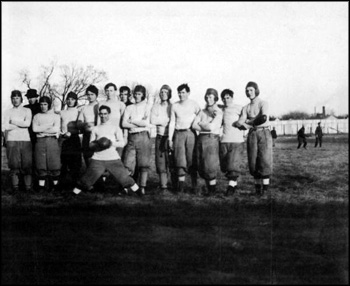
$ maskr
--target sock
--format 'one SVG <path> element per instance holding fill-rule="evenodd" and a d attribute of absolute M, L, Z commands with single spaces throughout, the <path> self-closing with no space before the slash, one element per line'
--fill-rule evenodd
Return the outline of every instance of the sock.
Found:
<path fill-rule="evenodd" d="M 159 176 L 161 188 L 167 188 L 167 180 L 168 182 L 167 175 L 168 177 L 167 173 L 160 173 Z"/>
<path fill-rule="evenodd" d="M 209 183 L 210 186 L 215 185 L 216 185 L 216 179 L 212 179 L 214 180 L 210 180 Z"/>
<path fill-rule="evenodd" d="M 44 185 L 45 187 L 45 180 L 39 180 L 39 186 L 43 187 Z"/>
<path fill-rule="evenodd" d="M 139 188 L 139 187 L 136 183 L 130 187 L 133 192 L 134 190 L 134 192 L 138 190 Z"/>
<path fill-rule="evenodd" d="M 180 181 L 183 182 L 185 181 L 185 176 L 179 176 L 178 179 L 179 183 Z"/>
<path fill-rule="evenodd" d="M 231 180 L 229 182 L 229 186 L 235 187 L 236 185 L 237 187 L 237 181 Z"/>
<path fill-rule="evenodd" d="M 266 179 L 262 179 L 263 185 L 269 185 L 269 178 L 264 178 Z"/>
<path fill-rule="evenodd" d="M 148 176 L 148 172 L 146 172 L 142 171 L 141 173 L 140 171 L 140 186 L 142 187 L 146 187 L 147 183 Z"/>
<path fill-rule="evenodd" d="M 73 192 L 76 194 L 78 194 L 82 191 L 80 189 L 76 188 L 74 188 Z"/>
<path fill-rule="evenodd" d="M 55 186 L 58 184 L 58 180 L 54 180 L 53 182 L 53 186 L 54 184 Z"/>

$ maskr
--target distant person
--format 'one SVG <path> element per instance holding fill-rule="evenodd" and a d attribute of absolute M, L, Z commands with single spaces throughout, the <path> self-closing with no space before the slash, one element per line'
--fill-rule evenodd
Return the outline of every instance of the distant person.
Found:
<path fill-rule="evenodd" d="M 260 92 L 257 83 L 253 82 L 249 82 L 246 86 L 246 96 L 250 99 L 250 103 L 243 108 L 242 113 L 238 121 L 234 122 L 232 125 L 242 130 L 249 129 L 247 141 L 247 147 L 248 161 L 250 173 L 254 178 L 255 184 L 255 193 L 260 196 L 264 194 L 268 189 L 270 182 L 270 177 L 272 173 L 272 138 L 269 126 L 269 117 L 268 102 L 261 100 L 259 96 Z"/>
<path fill-rule="evenodd" d="M 306 139 L 305 128 L 303 124 L 302 126 L 298 131 L 297 133 L 298 137 L 298 145 L 297 149 L 299 149 L 303 143 L 303 148 L 306 149 L 307 149 L 307 141 Z"/>
<path fill-rule="evenodd" d="M 134 89 L 133 94 L 135 103 L 126 107 L 122 121 L 122 127 L 128 130 L 128 142 L 124 150 L 123 163 L 133 176 L 137 165 L 139 176 L 138 181 L 142 194 L 145 194 L 146 190 L 152 150 L 152 146 L 150 138 L 150 112 L 149 107 L 146 101 L 146 88 L 141 85 L 137 85 Z"/>
<path fill-rule="evenodd" d="M 229 89 L 224 89 L 221 94 L 221 98 L 224 104 L 223 111 L 223 126 L 222 135 L 220 143 L 220 165 L 221 169 L 228 181 L 228 185 L 225 194 L 226 196 L 233 195 L 237 191 L 238 185 L 238 177 L 242 174 L 243 164 L 243 156 L 245 147 L 244 142 L 244 132 L 233 126 L 232 123 L 238 120 L 242 110 L 242 106 L 234 103 L 234 92 Z"/>
<path fill-rule="evenodd" d="M 163 191 L 167 190 L 169 167 L 169 142 L 168 137 L 170 116 L 171 106 L 170 100 L 172 96 L 172 91 L 169 85 L 163 85 L 160 90 L 159 96 L 160 98 L 160 103 L 155 103 L 152 108 L 151 112 L 150 123 L 156 126 L 157 136 L 156 134 L 155 149 L 155 157 L 156 171 L 159 177 L 160 189 Z"/>
<path fill-rule="evenodd" d="M 92 127 L 89 146 L 94 153 L 92 157 L 89 165 L 86 171 L 83 175 L 77 182 L 76 186 L 73 191 L 76 195 L 80 194 L 82 190 L 90 190 L 93 186 L 106 170 L 112 175 L 117 182 L 127 189 L 129 188 L 134 192 L 140 196 L 142 195 L 138 185 L 135 182 L 129 175 L 128 171 L 123 164 L 117 151 L 115 149 L 124 145 L 124 141 L 121 129 L 114 125 L 109 119 L 111 112 L 110 107 L 103 105 L 99 107 L 99 115 L 101 124 L 94 127 Z"/>
<path fill-rule="evenodd" d="M 28 89 L 28 90 L 25 96 L 27 97 L 29 103 L 23 106 L 30 109 L 32 113 L 32 119 L 33 119 L 35 115 L 41 112 L 40 105 L 38 101 L 38 98 L 39 96 L 36 89 Z M 29 128 L 29 131 L 32 144 L 33 151 L 34 151 L 36 140 L 36 135 L 32 128 L 32 122 Z"/>
<path fill-rule="evenodd" d="M 127 106 L 133 104 L 131 92 L 130 88 L 127 86 L 121 86 L 119 91 L 119 95 L 120 101 L 124 103 Z"/>
<path fill-rule="evenodd" d="M 321 124 L 321 122 L 318 122 L 318 126 L 316 127 L 315 134 L 315 149 L 319 143 L 319 147 L 322 147 L 322 140 L 323 134 Z"/>
<path fill-rule="evenodd" d="M 196 163 L 198 174 L 205 180 L 207 188 L 207 192 L 205 195 L 215 194 L 217 182 L 217 174 L 220 166 L 219 151 L 220 130 L 222 125 L 223 113 L 221 109 L 216 105 L 219 98 L 217 90 L 212 88 L 208 88 L 204 97 L 207 106 L 197 115 L 193 122 L 192 127 L 195 130 L 199 132 L 195 147 Z"/>
<path fill-rule="evenodd" d="M 24 183 L 26 192 L 31 191 L 32 189 L 32 145 L 28 128 L 31 124 L 32 120 L 32 115 L 31 110 L 22 106 L 23 98 L 21 93 L 18 89 L 11 92 L 11 100 L 13 107 L 5 112 L 2 124 L 2 131 L 5 135 L 5 139 L 7 143 L 6 148 L 6 153 L 8 161 L 8 166 L 10 170 L 11 185 L 13 193 L 17 193 L 19 189 L 20 176 L 23 176 Z"/>
<path fill-rule="evenodd" d="M 179 99 L 181 99 L 173 104 L 171 110 L 171 116 L 169 126 L 169 148 L 174 151 L 174 161 L 177 172 L 177 180 L 178 180 L 176 188 L 179 193 L 184 192 L 185 175 L 190 173 L 191 179 L 192 189 L 195 190 L 197 186 L 197 169 L 195 163 L 195 155 L 194 157 L 196 139 L 197 135 L 195 130 L 192 129 L 192 124 L 195 118 L 201 110 L 200 107 L 196 101 L 189 99 L 190 93 L 190 87 L 186 84 L 182 84 L 177 88 Z"/>
<path fill-rule="evenodd" d="M 77 94 L 73 92 L 68 92 L 66 99 L 67 109 L 60 112 L 61 118 L 61 134 L 60 138 L 61 152 L 61 182 L 65 180 L 69 173 L 71 177 L 74 180 L 79 177 L 82 161 L 81 144 L 79 136 L 79 131 L 77 119 L 78 119 L 79 112 L 77 108 L 78 100 Z"/>
<path fill-rule="evenodd" d="M 61 163 L 60 157 L 61 151 L 58 140 L 60 132 L 60 115 L 50 111 L 52 102 L 50 98 L 46 96 L 42 96 L 39 101 L 42 112 L 35 115 L 33 121 L 33 130 L 36 134 L 37 138 L 37 142 L 35 146 L 35 159 L 36 169 L 39 181 L 39 190 L 52 191 L 56 191 L 57 189 L 60 175 Z"/>
<path fill-rule="evenodd" d="M 91 158 L 93 154 L 93 150 L 90 150 L 89 145 L 92 128 L 97 125 L 98 109 L 98 100 L 97 102 L 98 91 L 97 87 L 91 84 L 86 90 L 86 95 L 89 102 L 88 104 L 82 107 L 79 113 L 78 120 L 78 127 L 81 131 L 83 135 L 82 140 L 82 146 L 83 156 L 86 167 L 87 167 Z"/>
<path fill-rule="evenodd" d="M 275 142 L 277 138 L 277 133 L 275 129 L 275 128 L 274 126 L 272 131 L 271 129 L 271 134 L 273 142 L 273 147 L 275 147 Z"/>

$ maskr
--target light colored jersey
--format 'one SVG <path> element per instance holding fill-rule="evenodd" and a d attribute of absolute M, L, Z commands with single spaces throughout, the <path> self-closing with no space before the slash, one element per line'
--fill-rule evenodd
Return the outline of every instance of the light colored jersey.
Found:
<path fill-rule="evenodd" d="M 17 107 L 13 107 L 5 111 L 2 123 L 2 131 L 5 132 L 5 137 L 7 141 L 30 141 L 30 137 L 28 128 L 31 124 L 32 119 L 32 115 L 31 110 L 21 105 Z"/>
<path fill-rule="evenodd" d="M 207 108 L 203 109 L 197 116 L 194 122 L 198 123 L 199 122 L 200 122 L 204 124 L 209 128 L 201 128 L 201 131 L 198 132 L 201 134 L 210 134 L 208 133 L 220 135 L 221 124 L 222 126 L 223 112 L 216 104 L 208 110 Z"/>
<path fill-rule="evenodd" d="M 155 103 L 151 111 L 151 115 L 150 122 L 151 124 L 156 125 L 157 133 L 158 135 L 167 136 L 168 136 L 171 108 L 172 104 L 168 103 L 164 104 L 160 103 Z"/>
<path fill-rule="evenodd" d="M 144 99 L 143 101 L 130 105 L 126 107 L 122 121 L 122 127 L 125 128 L 129 129 L 129 133 L 133 133 L 137 132 L 146 131 L 150 132 L 150 107 L 147 102 Z M 130 121 L 128 120 L 133 120 L 142 121 L 144 122 L 146 126 L 144 127 L 139 127 L 129 128 L 125 127 L 124 123 Z"/>
<path fill-rule="evenodd" d="M 60 124 L 61 122 L 60 115 L 50 112 L 46 112 L 48 113 L 39 113 L 34 116 L 33 121 L 33 130 L 36 134 L 37 138 L 45 137 L 50 136 L 54 136 L 58 138 L 60 133 L 61 128 Z"/>
<path fill-rule="evenodd" d="M 90 140 L 90 142 L 100 139 L 102 137 L 106 137 L 112 141 L 112 145 L 107 149 L 100 151 L 94 152 L 92 159 L 99 160 L 106 160 L 104 161 L 112 160 L 116 160 L 120 159 L 120 156 L 116 149 L 118 147 L 124 147 L 124 142 L 123 135 L 121 129 L 117 126 L 116 126 L 109 121 L 96 126 L 95 125 L 92 129 Z"/>
<path fill-rule="evenodd" d="M 225 143 L 239 143 L 244 142 L 244 132 L 235 127 L 232 126 L 233 122 L 237 121 L 242 111 L 242 106 L 234 104 L 228 106 L 223 108 L 223 133 L 220 142 Z"/>
<path fill-rule="evenodd" d="M 99 102 L 99 107 L 101 107 L 103 105 L 110 107 L 111 111 L 109 120 L 112 124 L 117 125 L 120 127 L 121 127 L 121 118 L 124 112 L 126 107 L 124 103 L 118 100 L 112 100 L 114 101 L 108 100 L 104 101 Z M 101 124 L 99 123 L 101 122 L 99 116 L 97 120 L 97 125 Z"/>

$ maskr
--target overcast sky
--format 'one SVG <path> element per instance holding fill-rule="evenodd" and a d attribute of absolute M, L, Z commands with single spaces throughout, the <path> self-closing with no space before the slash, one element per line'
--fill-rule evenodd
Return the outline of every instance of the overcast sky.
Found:
<path fill-rule="evenodd" d="M 189 2 L 9 2 L 2 2 L 2 109 L 8 108 L 11 89 L 26 90 L 19 77 L 19 71 L 26 68 L 35 76 L 41 66 L 55 60 L 60 64 L 92 65 L 107 72 L 108 80 L 102 84 L 113 82 L 119 87 L 126 82 L 137 82 L 158 90 L 163 84 L 169 84 L 174 91 L 173 99 L 178 100 L 176 89 L 181 83 L 188 83 L 191 88 L 191 97 L 204 106 L 204 91 L 210 87 L 217 89 L 219 93 L 226 88 L 234 90 L 236 103 L 246 106 L 249 102 L 245 95 L 245 86 L 249 80 L 259 84 L 261 98 L 269 101 L 270 115 L 279 116 L 290 111 L 321 112 L 324 105 L 327 113 L 333 110 L 336 115 L 348 113 L 348 43 L 349 39 L 348 20 L 348 2 Z"/>

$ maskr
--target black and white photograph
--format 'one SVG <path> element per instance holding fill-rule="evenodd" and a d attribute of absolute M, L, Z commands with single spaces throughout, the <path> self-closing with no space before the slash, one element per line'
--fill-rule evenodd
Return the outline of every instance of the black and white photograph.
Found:
<path fill-rule="evenodd" d="M 51 2 L 1 1 L 1 65 L 2 69 L 1 84 L 1 285 L 145 284 L 318 285 L 349 285 L 349 5 L 348 1 L 316 2 L 151 1 Z"/>

